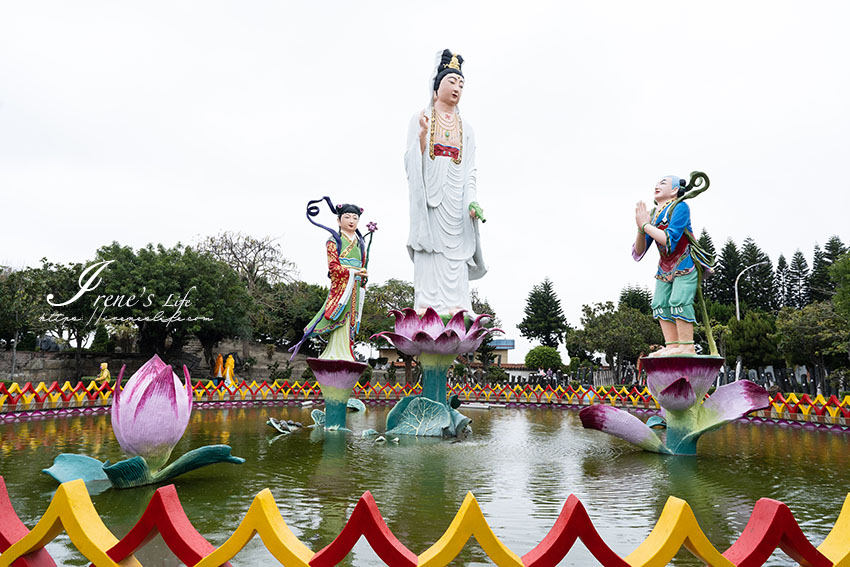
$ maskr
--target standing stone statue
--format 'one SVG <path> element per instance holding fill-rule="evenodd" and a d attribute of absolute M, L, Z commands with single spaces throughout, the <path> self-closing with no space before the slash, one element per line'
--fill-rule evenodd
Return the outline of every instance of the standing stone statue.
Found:
<path fill-rule="evenodd" d="M 409 128 L 405 161 L 409 187 L 410 209 L 410 231 L 407 247 L 414 264 L 415 309 L 421 316 L 429 306 L 442 315 L 453 315 L 462 309 L 472 313 L 468 280 L 480 279 L 487 271 L 482 254 L 477 220 L 484 222 L 483 212 L 476 199 L 475 137 L 469 123 L 462 120 L 458 108 L 464 85 L 461 56 L 444 49 L 433 76 L 432 95 L 428 107 L 413 117 Z"/>

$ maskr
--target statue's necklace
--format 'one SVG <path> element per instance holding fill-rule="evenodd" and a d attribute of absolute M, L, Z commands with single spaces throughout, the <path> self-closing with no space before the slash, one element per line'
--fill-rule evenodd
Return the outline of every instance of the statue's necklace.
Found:
<path fill-rule="evenodd" d="M 658 219 L 667 206 L 673 202 L 673 199 L 667 201 L 660 205 L 658 205 L 654 216 L 652 224 L 655 226 Z"/>
<path fill-rule="evenodd" d="M 454 129 L 454 120 L 450 123 L 445 122 L 442 117 L 437 113 L 435 108 L 432 106 L 429 151 L 430 159 L 435 160 L 434 146 L 436 135 L 436 129 L 437 123 L 439 120 L 441 128 L 447 132 Z M 458 151 L 458 158 L 451 158 L 453 163 L 460 164 L 462 160 L 463 148 L 463 133 L 462 120 L 457 112 L 453 114 L 457 123 L 457 129 L 459 138 Z"/>

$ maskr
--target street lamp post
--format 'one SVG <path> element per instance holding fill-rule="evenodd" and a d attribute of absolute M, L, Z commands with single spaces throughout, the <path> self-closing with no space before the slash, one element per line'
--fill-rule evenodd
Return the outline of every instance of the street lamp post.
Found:
<path fill-rule="evenodd" d="M 736 319 L 740 322 L 740 312 L 739 301 L 738 284 L 742 275 L 749 270 L 760 265 L 769 264 L 769 261 L 763 261 L 751 265 L 743 269 L 737 276 L 734 285 L 736 313 Z M 742 359 L 738 354 L 736 362 L 736 381 L 740 380 L 740 374 Z"/>

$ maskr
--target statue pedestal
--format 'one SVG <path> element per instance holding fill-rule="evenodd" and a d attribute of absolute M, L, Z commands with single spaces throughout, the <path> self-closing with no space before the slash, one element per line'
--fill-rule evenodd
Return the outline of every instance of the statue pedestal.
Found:
<path fill-rule="evenodd" d="M 368 365 L 364 363 L 346 360 L 307 358 L 307 364 L 312 370 L 320 386 L 325 403 L 324 428 L 329 429 L 346 429 L 347 403 L 353 388 Z"/>
<path fill-rule="evenodd" d="M 453 437 L 464 434 L 471 420 L 450 406 L 447 401 L 447 370 L 456 358 L 456 354 L 442 354 L 422 353 L 419 358 L 419 362 L 422 366 L 422 394 L 418 396 L 408 396 L 400 400 L 387 416 L 387 435 L 407 435 L 441 437 Z"/>
<path fill-rule="evenodd" d="M 376 334 L 391 342 L 398 351 L 413 356 L 418 356 L 423 373 L 421 395 L 402 398 L 387 416 L 387 435 L 400 434 L 422 436 L 456 436 L 465 433 L 471 420 L 449 406 L 446 396 L 447 370 L 459 354 L 474 352 L 489 334 L 502 330 L 481 327 L 481 321 L 491 316 L 484 314 L 478 315 L 467 329 L 464 311 L 456 312 L 450 319 L 441 317 L 433 308 L 429 307 L 421 318 L 411 308 L 391 312 L 396 318 L 394 331 Z"/>

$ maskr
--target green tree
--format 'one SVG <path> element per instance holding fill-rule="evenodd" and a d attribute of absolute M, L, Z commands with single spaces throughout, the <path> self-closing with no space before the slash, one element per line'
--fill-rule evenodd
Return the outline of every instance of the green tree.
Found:
<path fill-rule="evenodd" d="M 570 365 L 573 366 L 575 360 L 579 363 L 590 363 L 599 364 L 594 355 L 593 351 L 587 344 L 584 331 L 581 329 L 570 329 L 566 335 L 565 346 L 570 357 Z"/>
<path fill-rule="evenodd" d="M 537 369 L 542 368 L 545 370 L 561 368 L 562 364 L 561 356 L 556 348 L 543 345 L 532 348 L 526 355 L 525 360 L 525 366 L 530 369 Z"/>
<path fill-rule="evenodd" d="M 833 297 L 832 301 L 836 315 L 840 318 L 840 325 L 845 331 L 850 330 L 850 254 L 846 254 L 842 257 L 839 257 L 834 263 L 830 269 L 830 274 L 833 281 L 836 286 L 836 291 Z M 848 332 L 846 341 L 844 346 L 848 361 L 850 361 L 850 332 Z"/>
<path fill-rule="evenodd" d="M 728 360 L 733 361 L 736 356 L 741 356 L 744 363 L 750 367 L 761 367 L 774 364 L 781 359 L 778 354 L 775 337 L 776 327 L 776 319 L 774 315 L 768 312 L 748 311 L 741 321 L 734 318 L 728 323 L 728 333 L 725 338 L 727 347 L 726 354 Z"/>
<path fill-rule="evenodd" d="M 758 264 L 757 266 L 748 270 L 741 279 L 739 283 L 739 291 L 742 302 L 747 304 L 752 309 L 759 309 L 765 311 L 772 311 L 775 307 L 775 279 L 771 262 L 767 254 L 758 247 L 753 239 L 748 237 L 744 242 L 741 251 L 742 269 Z"/>
<path fill-rule="evenodd" d="M 114 348 L 114 343 L 110 342 L 108 332 L 105 325 L 101 324 L 96 326 L 94 337 L 90 346 L 90 350 L 96 352 L 112 352 L 111 347 Z"/>
<path fill-rule="evenodd" d="M 30 268 L 15 270 L 3 267 L 0 271 L 0 333 L 11 345 L 12 354 L 9 378 L 13 380 L 16 369 L 16 357 L 18 346 L 22 336 L 27 333 L 38 333 L 46 326 L 40 318 L 47 309 L 47 305 L 44 300 L 46 292 L 38 270 Z"/>
<path fill-rule="evenodd" d="M 486 328 L 497 328 L 501 326 L 500 320 L 486 298 L 481 298 L 476 288 L 472 288 L 470 295 L 472 311 L 477 314 L 488 314 L 492 316 L 482 325 Z M 495 361 L 495 347 L 492 343 L 494 338 L 492 334 L 488 334 L 482 342 L 475 354 L 477 358 L 482 365 L 484 373 L 488 373 L 490 365 Z"/>
<path fill-rule="evenodd" d="M 552 282 L 546 277 L 542 283 L 534 286 L 528 296 L 525 311 L 525 319 L 517 326 L 522 336 L 532 340 L 538 340 L 545 346 L 556 348 L 564 340 L 569 328 L 566 318 L 563 313 L 559 299 L 554 291 Z"/>
<path fill-rule="evenodd" d="M 725 357 L 727 351 L 726 346 L 726 338 L 728 334 L 728 323 L 735 318 L 735 310 L 734 305 L 722 304 L 708 298 L 706 298 L 706 308 L 711 326 L 712 332 L 720 355 Z M 698 324 L 695 328 L 695 341 L 698 341 L 702 352 L 707 353 L 709 348 L 705 334 L 705 322 L 703 319 L 701 309 L 696 309 L 696 315 Z"/>
<path fill-rule="evenodd" d="M 303 336 L 304 330 L 313 318 L 322 308 L 328 293 L 328 289 L 320 285 L 312 284 L 302 281 L 295 281 L 288 283 L 279 283 L 274 286 L 276 301 L 274 306 L 258 325 L 255 331 L 255 336 L 264 342 L 287 348 L 299 342 Z M 300 352 L 313 356 L 318 355 L 319 341 L 307 341 L 301 348 Z"/>
<path fill-rule="evenodd" d="M 711 299 L 724 304 L 731 305 L 735 305 L 735 280 L 743 267 L 740 253 L 734 241 L 730 237 L 723 246 L 720 255 L 717 269 L 712 283 L 713 295 Z"/>
<path fill-rule="evenodd" d="M 245 286 L 237 273 L 228 265 L 209 254 L 187 247 L 183 254 L 183 280 L 185 289 L 195 288 L 192 294 L 193 302 L 186 313 L 198 319 L 185 325 L 201 343 L 207 364 L 212 368 L 213 364 L 213 350 L 218 343 L 227 338 L 243 337 L 250 333 L 251 325 L 249 314 L 251 299 Z"/>
<path fill-rule="evenodd" d="M 294 264 L 285 258 L 276 239 L 269 237 L 257 238 L 238 232 L 225 231 L 205 239 L 198 245 L 198 249 L 229 265 L 238 275 L 246 287 L 251 303 L 248 312 L 250 323 L 250 332 L 243 336 L 243 359 L 250 357 L 250 341 L 252 333 L 267 323 L 266 319 L 279 304 L 279 298 L 275 291 L 276 284 L 294 282 L 295 268 Z"/>
<path fill-rule="evenodd" d="M 369 284 L 366 289 L 365 299 L 360 329 L 356 339 L 360 342 L 367 343 L 379 348 L 389 345 L 383 338 L 374 339 L 370 338 L 377 333 L 393 329 L 394 319 L 390 315 L 390 311 L 400 311 L 404 309 L 413 307 L 414 295 L 413 285 L 409 282 L 397 279 L 390 279 L 382 284 Z"/>
<path fill-rule="evenodd" d="M 817 244 L 814 247 L 812 267 L 809 279 L 809 298 L 811 302 L 826 301 L 830 299 L 834 292 L 834 287 L 829 275 L 829 264 L 825 258 L 825 254 Z"/>
<path fill-rule="evenodd" d="M 777 263 L 775 274 L 774 287 L 776 296 L 775 299 L 775 304 L 778 310 L 784 307 L 790 306 L 789 287 L 789 268 L 784 255 L 780 254 Z"/>
<path fill-rule="evenodd" d="M 195 335 L 201 342 L 209 362 L 212 347 L 223 338 L 241 336 L 249 326 L 247 315 L 250 303 L 243 281 L 229 266 L 209 254 L 178 244 L 171 248 L 151 244 L 134 252 L 132 248 L 113 243 L 98 250 L 98 258 L 102 260 L 114 260 L 103 273 L 103 290 L 97 293 L 121 297 L 125 300 L 96 313 L 103 315 L 105 323 L 120 323 L 122 319 L 134 322 L 138 328 L 138 345 L 142 353 L 156 353 L 164 357 L 179 352 L 191 336 Z M 158 312 L 162 313 L 158 321 L 156 316 Z"/>
<path fill-rule="evenodd" d="M 791 307 L 801 309 L 810 303 L 809 282 L 809 270 L 807 261 L 801 251 L 797 250 L 794 254 L 791 261 L 788 272 L 788 302 Z"/>
<path fill-rule="evenodd" d="M 652 292 L 645 287 L 629 285 L 623 288 L 620 293 L 618 305 L 630 307 L 636 309 L 644 314 L 651 315 L 652 313 L 651 305 L 652 301 Z"/>
<path fill-rule="evenodd" d="M 704 227 L 698 240 L 699 246 L 713 257 L 716 257 L 716 249 L 710 236 L 706 229 Z M 707 278 L 702 281 L 703 287 L 703 293 L 706 298 L 715 298 L 715 292 L 714 288 L 716 284 L 715 278 Z"/>
<path fill-rule="evenodd" d="M 616 309 L 612 302 L 583 305 L 581 322 L 583 327 L 582 333 L 583 339 L 589 350 L 604 353 L 608 362 L 614 370 L 616 381 L 620 380 L 626 363 L 631 362 L 635 364 L 641 353 L 649 353 L 652 345 L 661 344 L 664 340 L 659 325 L 648 315 L 628 306 L 622 306 Z"/>
<path fill-rule="evenodd" d="M 827 241 L 824 248 L 824 257 L 827 264 L 831 267 L 848 252 L 848 248 L 845 246 L 837 235 L 832 235 Z"/>
<path fill-rule="evenodd" d="M 360 330 L 358 340 L 369 343 L 378 348 L 389 345 L 383 338 L 371 339 L 373 335 L 382 331 L 392 330 L 394 326 L 393 320 L 389 315 L 390 310 L 400 311 L 406 308 L 412 308 L 414 301 L 414 289 L 412 283 L 397 279 L 391 279 L 382 284 L 370 284 L 367 288 Z M 409 383 L 413 382 L 413 356 L 398 353 L 405 365 L 405 381 Z"/>
<path fill-rule="evenodd" d="M 823 251 L 822 252 L 816 244 L 809 283 L 811 301 L 821 301 L 831 299 L 836 289 L 836 284 L 830 276 L 831 267 L 847 253 L 847 249 L 841 241 L 838 236 L 833 236 L 828 239 Z"/>
<path fill-rule="evenodd" d="M 804 364 L 813 369 L 815 379 L 825 392 L 833 386 L 825 382 L 828 370 L 837 368 L 846 363 L 848 338 L 850 331 L 845 320 L 838 314 L 832 302 L 816 302 L 799 309 L 785 308 L 779 312 L 776 322 L 776 336 L 779 351 L 789 364 Z"/>

